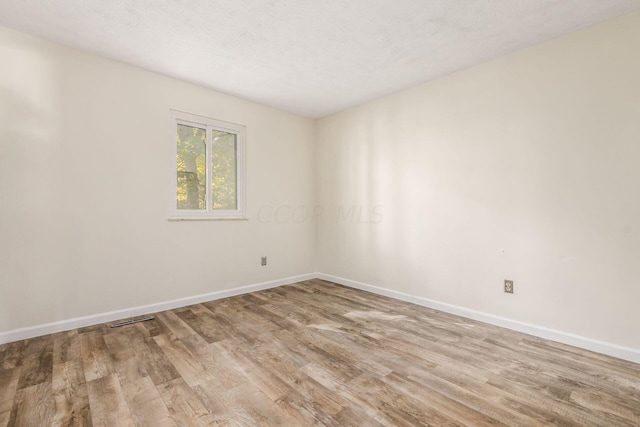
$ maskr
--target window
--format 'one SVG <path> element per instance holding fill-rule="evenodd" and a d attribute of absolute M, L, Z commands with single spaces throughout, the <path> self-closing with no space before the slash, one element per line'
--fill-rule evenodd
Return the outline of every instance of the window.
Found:
<path fill-rule="evenodd" d="M 244 172 L 245 130 L 243 126 L 180 112 L 172 111 L 172 189 L 171 193 L 172 207 L 171 219 L 242 219 L 245 215 L 244 184 Z"/>

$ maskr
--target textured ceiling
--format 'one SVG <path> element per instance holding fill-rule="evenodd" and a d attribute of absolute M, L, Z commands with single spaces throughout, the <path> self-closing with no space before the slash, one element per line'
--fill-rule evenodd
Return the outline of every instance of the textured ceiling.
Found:
<path fill-rule="evenodd" d="M 640 8 L 640 0 L 0 0 L 0 25 L 45 37 L 51 40 L 309 117 L 321 117 L 559 35 Z"/>

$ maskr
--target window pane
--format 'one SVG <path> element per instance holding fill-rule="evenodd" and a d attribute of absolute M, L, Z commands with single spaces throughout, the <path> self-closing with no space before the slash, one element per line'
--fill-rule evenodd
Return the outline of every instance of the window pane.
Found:
<path fill-rule="evenodd" d="M 178 209 L 199 210 L 206 209 L 206 129 L 177 124 L 177 188 L 176 200 Z"/>
<path fill-rule="evenodd" d="M 212 202 L 212 209 L 217 210 L 236 210 L 237 208 L 237 135 L 221 131 L 213 130 L 212 133 Z"/>

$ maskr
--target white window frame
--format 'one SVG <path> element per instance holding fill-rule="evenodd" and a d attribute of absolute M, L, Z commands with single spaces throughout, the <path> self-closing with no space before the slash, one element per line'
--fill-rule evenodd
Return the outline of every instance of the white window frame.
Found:
<path fill-rule="evenodd" d="M 171 109 L 171 186 L 171 207 L 169 221 L 194 220 L 246 220 L 246 183 L 245 179 L 246 169 L 246 130 L 245 126 L 197 115 L 187 113 Z M 206 129 L 206 210 L 196 210 L 178 209 L 176 201 L 177 187 L 177 153 L 176 134 L 178 124 L 198 127 Z M 236 184 L 237 210 L 213 210 L 211 204 L 212 184 L 211 186 L 212 161 L 211 156 L 212 130 L 217 130 L 237 134 L 236 145 Z"/>

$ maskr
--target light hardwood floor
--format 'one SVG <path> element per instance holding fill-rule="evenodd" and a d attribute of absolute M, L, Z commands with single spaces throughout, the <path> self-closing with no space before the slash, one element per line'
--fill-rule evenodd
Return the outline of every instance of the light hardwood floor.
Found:
<path fill-rule="evenodd" d="M 340 426 L 469 425 L 535 426 L 539 425 L 640 426 L 640 365 L 624 361 L 319 280 L 302 283 L 158 313 L 156 320 L 113 329 L 100 325 L 8 344 L 0 347 L 0 425 L 19 426 L 77 425 L 112 426 L 186 426 L 241 425 L 296 426 L 317 425 Z"/>

